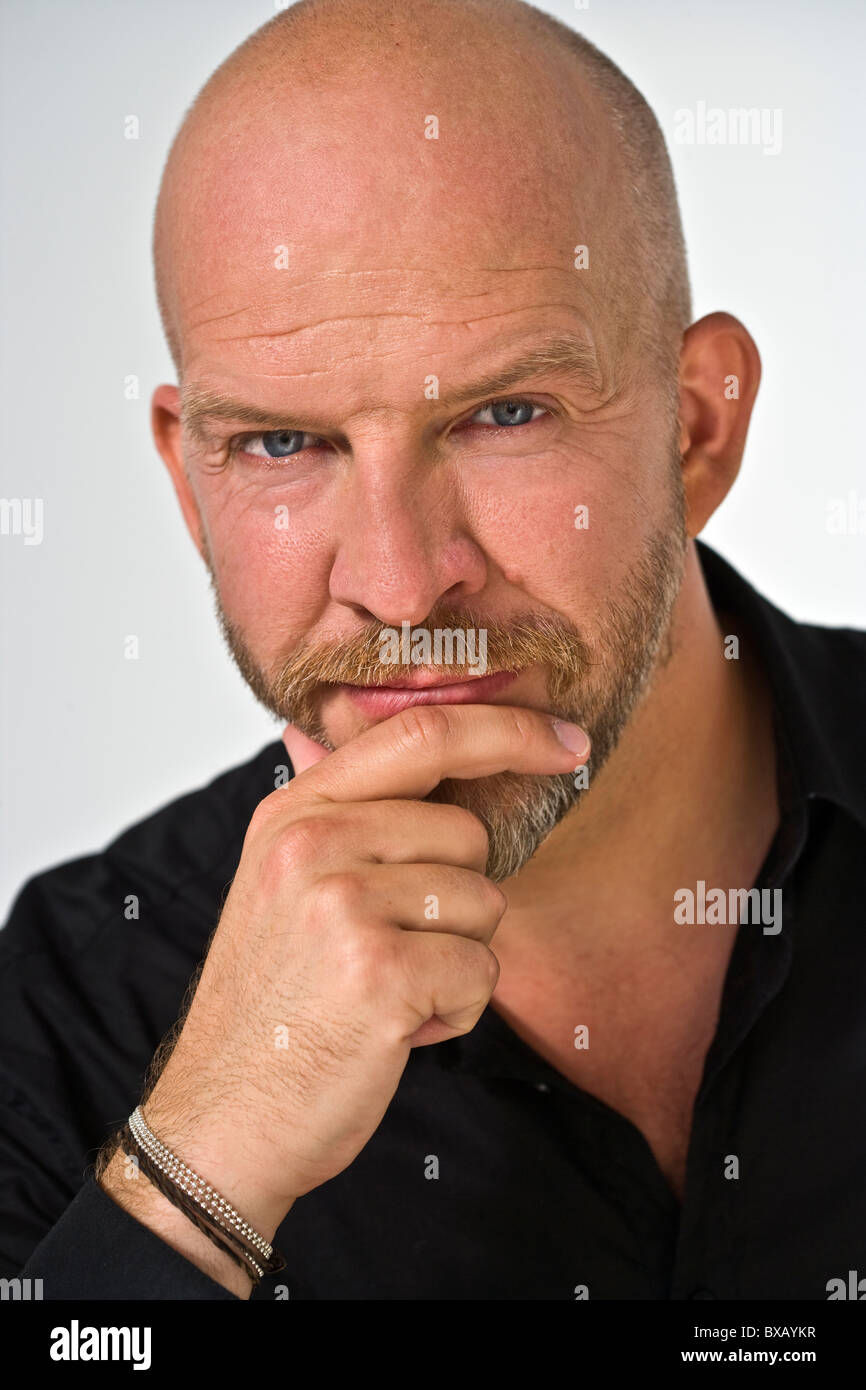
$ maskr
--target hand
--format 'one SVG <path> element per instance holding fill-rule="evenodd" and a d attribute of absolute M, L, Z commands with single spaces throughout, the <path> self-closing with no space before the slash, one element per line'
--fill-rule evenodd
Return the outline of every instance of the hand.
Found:
<path fill-rule="evenodd" d="M 413 1047 L 450 1039 L 473 1028 L 495 988 L 500 968 L 489 944 L 508 903 L 504 892 L 484 875 L 489 841 L 481 821 L 465 809 L 421 800 L 444 778 L 485 777 L 503 771 L 553 775 L 572 771 L 587 755 L 570 751 L 556 736 L 552 718 L 535 710 L 499 705 L 414 706 L 379 723 L 330 754 L 299 746 L 305 769 L 259 804 L 248 827 L 241 858 L 180 1036 L 143 1112 L 157 1136 L 229 1199 L 262 1234 L 273 1234 L 295 1199 L 347 1168 L 379 1126 Z M 438 899 L 438 919 L 425 914 L 432 895 Z"/>

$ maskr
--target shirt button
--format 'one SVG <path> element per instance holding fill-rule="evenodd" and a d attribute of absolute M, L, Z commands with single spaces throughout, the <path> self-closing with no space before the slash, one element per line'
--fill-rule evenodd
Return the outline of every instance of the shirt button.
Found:
<path fill-rule="evenodd" d="M 536 1083 L 536 1087 L 539 1091 L 543 1092 L 547 1092 L 550 1090 L 550 1086 L 546 1083 L 540 1082 Z"/>
<path fill-rule="evenodd" d="M 708 1289 L 702 1287 L 695 1290 L 689 1297 L 693 1300 L 716 1300 L 716 1295 Z"/>

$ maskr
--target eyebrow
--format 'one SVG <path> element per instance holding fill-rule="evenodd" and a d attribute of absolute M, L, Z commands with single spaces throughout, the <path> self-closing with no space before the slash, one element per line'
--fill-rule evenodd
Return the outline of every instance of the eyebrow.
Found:
<path fill-rule="evenodd" d="M 474 382 L 442 394 L 440 402 L 457 406 L 463 401 L 499 394 L 522 382 L 527 382 L 542 375 L 563 374 L 592 392 L 601 390 L 602 372 L 594 347 L 585 339 L 574 333 L 559 333 Z M 303 423 L 293 420 L 289 412 L 275 412 L 192 383 L 181 391 L 181 424 L 193 437 L 202 438 L 206 433 L 204 423 L 213 420 L 230 420 L 257 427 L 264 432 L 291 429 L 313 431 L 310 419 Z"/>

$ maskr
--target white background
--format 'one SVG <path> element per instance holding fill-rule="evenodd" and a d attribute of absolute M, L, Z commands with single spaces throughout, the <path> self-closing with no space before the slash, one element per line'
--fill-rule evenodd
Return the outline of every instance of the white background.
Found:
<path fill-rule="evenodd" d="M 232 0 L 4 0 L 0 8 L 0 195 L 2 199 L 2 496 L 44 499 L 43 544 L 25 547 L 20 536 L 0 536 L 3 678 L 0 915 L 25 879 L 43 867 L 101 847 L 128 823 L 252 754 L 280 731 L 236 674 L 219 636 L 205 571 L 190 543 L 148 428 L 149 398 L 156 383 L 175 380 L 158 321 L 150 268 L 151 219 L 161 168 L 176 128 L 199 87 L 228 52 L 273 13 L 273 7 Z M 744 320 L 761 349 L 764 374 L 741 479 L 704 536 L 761 590 L 797 619 L 866 627 L 866 535 L 827 533 L 827 502 L 865 488 L 862 472 L 866 226 L 861 77 L 866 9 L 858 0 L 804 1 L 592 0 L 586 10 L 564 3 L 546 6 L 608 52 L 650 100 L 671 145 L 689 248 L 696 317 L 723 307 Z M 685 146 L 674 143 L 675 111 L 707 106 L 782 109 L 782 150 L 775 158 L 752 146 Z M 124 378 L 134 372 L 142 382 L 139 401 L 124 399 Z M 139 636 L 140 660 L 123 659 L 127 634 Z M 123 138 L 127 115 L 140 118 L 141 139 Z"/>

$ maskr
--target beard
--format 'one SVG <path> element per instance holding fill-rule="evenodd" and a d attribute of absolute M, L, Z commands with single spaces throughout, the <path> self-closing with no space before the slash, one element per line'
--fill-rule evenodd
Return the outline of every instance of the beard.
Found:
<path fill-rule="evenodd" d="M 501 625 L 465 608 L 439 607 L 422 623 L 412 625 L 412 634 L 449 630 L 487 632 L 486 674 L 517 670 L 538 663 L 547 669 L 547 710 L 551 715 L 579 725 L 590 735 L 592 746 L 584 777 L 571 773 L 548 776 L 506 772 L 475 779 L 444 778 L 425 800 L 466 808 L 481 820 L 490 838 L 486 875 L 498 883 L 518 873 L 565 815 L 577 807 L 611 755 L 654 675 L 672 656 L 671 617 L 683 576 L 687 541 L 680 453 L 672 447 L 669 456 L 666 515 L 644 546 L 620 592 L 607 600 L 597 620 L 597 637 L 591 642 L 578 627 L 558 615 L 525 612 Z M 325 686 L 341 683 L 375 686 L 396 683 L 407 674 L 406 665 L 381 661 L 382 624 L 374 623 L 345 640 L 300 646 L 271 673 L 266 672 L 223 607 L 207 542 L 202 531 L 204 556 L 209 570 L 218 620 L 233 660 L 257 699 L 271 712 L 334 752 L 318 713 Z M 447 671 L 455 680 L 475 669 L 471 664 L 453 663 Z M 430 675 L 447 674 L 430 666 Z"/>

